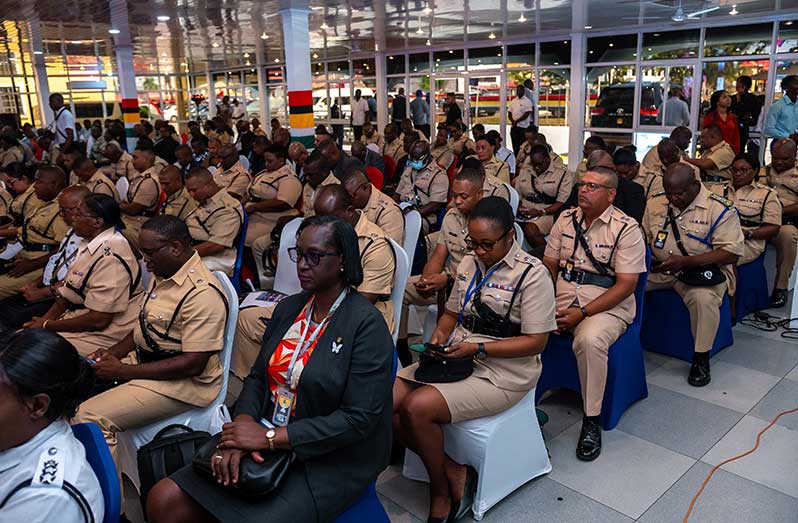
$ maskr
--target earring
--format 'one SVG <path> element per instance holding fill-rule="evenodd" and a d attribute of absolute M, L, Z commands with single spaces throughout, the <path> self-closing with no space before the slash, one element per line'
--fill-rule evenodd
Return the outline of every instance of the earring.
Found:
<path fill-rule="evenodd" d="M 344 267 L 341 267 L 340 270 L 340 272 L 344 272 L 345 268 L 344 270 Z"/>

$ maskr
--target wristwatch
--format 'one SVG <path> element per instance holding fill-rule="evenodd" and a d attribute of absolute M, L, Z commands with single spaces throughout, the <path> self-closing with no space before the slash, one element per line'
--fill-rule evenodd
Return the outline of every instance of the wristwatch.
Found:
<path fill-rule="evenodd" d="M 269 449 L 271 450 L 275 450 L 274 441 L 274 439 L 276 435 L 276 431 L 273 429 L 269 429 L 266 433 L 266 437 L 268 441 Z"/>
<path fill-rule="evenodd" d="M 753 231 L 749 230 L 750 231 L 746 231 L 744 235 L 745 239 L 749 241 L 753 240 Z"/>
<path fill-rule="evenodd" d="M 584 307 L 580 307 L 581 313 L 582 311 L 583 319 L 588 317 L 589 315 L 587 311 L 586 307 L 582 306 Z"/>
<path fill-rule="evenodd" d="M 476 358 L 482 360 L 486 358 L 487 356 L 487 352 L 485 347 L 485 343 L 480 342 L 478 343 L 477 344 L 477 351 L 475 354 Z"/>

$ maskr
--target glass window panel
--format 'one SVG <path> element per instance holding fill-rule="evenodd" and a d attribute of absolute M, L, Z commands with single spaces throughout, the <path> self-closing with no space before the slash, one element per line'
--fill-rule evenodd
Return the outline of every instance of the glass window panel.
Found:
<path fill-rule="evenodd" d="M 424 73 L 430 71 L 430 61 L 428 53 L 409 54 L 409 73 Z"/>
<path fill-rule="evenodd" d="M 571 46 L 570 40 L 560 40 L 562 41 L 546 42 L 542 42 L 540 45 L 540 65 L 555 66 L 570 64 Z"/>
<path fill-rule="evenodd" d="M 588 111 L 585 124 L 589 127 L 616 128 L 631 128 L 633 124 L 633 115 L 635 80 L 635 67 L 631 65 L 621 65 L 609 67 L 587 67 L 587 87 L 586 92 Z"/>
<path fill-rule="evenodd" d="M 329 104 L 327 87 L 327 83 L 319 83 L 313 82 L 312 98 L 314 115 L 316 119 L 326 120 L 328 117 Z"/>
<path fill-rule="evenodd" d="M 700 35 L 700 29 L 690 29 L 692 30 L 672 31 L 667 31 L 652 33 L 645 33 L 643 36 L 642 51 L 642 59 L 647 60 L 652 60 L 682 58 L 692 58 L 698 55 Z"/>
<path fill-rule="evenodd" d="M 605 142 L 608 148 L 608 150 L 613 151 L 617 148 L 632 144 L 634 143 L 635 133 L 630 133 L 632 132 L 625 133 L 597 131 L 587 131 L 583 134 L 585 139 L 591 136 L 597 136 L 602 138 Z M 574 167 L 582 158 L 573 162 Z"/>
<path fill-rule="evenodd" d="M 713 92 L 717 90 L 726 90 L 731 94 L 735 94 L 735 82 L 738 77 L 744 75 L 751 76 L 753 85 L 750 92 L 760 97 L 760 100 L 764 101 L 764 96 L 767 91 L 767 81 L 769 66 L 769 60 L 761 60 L 757 61 L 739 61 L 707 62 L 703 63 L 703 75 L 701 89 L 700 122 L 708 111 L 710 98 Z"/>
<path fill-rule="evenodd" d="M 271 84 L 274 83 L 284 83 L 284 74 L 282 68 L 272 68 L 266 70 L 266 75 L 267 83 Z"/>
<path fill-rule="evenodd" d="M 507 68 L 532 68 L 535 64 L 535 46 L 534 42 L 529 44 L 511 45 L 507 47 Z"/>
<path fill-rule="evenodd" d="M 766 54 L 771 52 L 772 24 L 749 24 L 730 27 L 711 27 L 706 29 L 704 56 L 711 57 Z"/>
<path fill-rule="evenodd" d="M 285 87 L 280 85 L 274 85 L 267 88 L 269 113 L 269 119 L 273 118 L 277 118 L 284 127 L 288 125 L 287 103 L 285 91 Z"/>
<path fill-rule="evenodd" d="M 469 79 L 469 104 L 470 124 L 482 123 L 487 131 L 493 130 L 499 131 L 500 121 L 500 76 L 489 76 L 479 77 L 471 76 Z M 514 92 L 511 96 L 508 92 L 508 98 L 515 97 Z"/>
<path fill-rule="evenodd" d="M 326 73 L 325 64 L 322 62 L 312 62 L 311 65 L 312 76 L 314 82 L 319 82 L 317 81 L 324 82 L 326 79 Z"/>
<path fill-rule="evenodd" d="M 244 71 L 244 83 L 250 85 L 257 85 L 258 81 L 256 69 L 249 69 Z"/>
<path fill-rule="evenodd" d="M 781 88 L 781 82 L 785 76 L 798 74 L 798 61 L 794 60 L 789 61 L 778 61 L 777 66 L 774 94 L 774 102 L 782 98 L 784 94 Z M 764 102 L 764 96 L 762 98 L 762 102 Z M 755 92 L 753 88 L 751 92 Z M 761 94 L 764 95 L 764 92 Z"/>
<path fill-rule="evenodd" d="M 663 125 L 669 127 L 682 126 L 689 126 L 689 116 L 691 99 L 694 82 L 693 67 L 669 66 L 661 67 L 646 67 L 642 68 L 643 83 L 641 87 L 640 104 L 639 110 L 640 114 L 639 125 Z"/>
<path fill-rule="evenodd" d="M 557 151 L 561 153 L 567 152 L 568 134 L 567 126 L 568 108 L 568 101 L 570 94 L 570 69 L 565 69 L 539 70 L 539 79 L 536 83 L 538 90 L 538 124 L 542 132 L 546 134 L 550 145 Z"/>
<path fill-rule="evenodd" d="M 534 84 L 537 84 L 534 71 L 525 70 L 527 71 L 507 71 L 506 76 L 506 99 L 505 101 L 507 113 L 509 113 L 509 105 L 516 96 L 516 89 L 518 85 L 523 85 L 525 80 L 532 80 Z M 508 117 L 504 122 L 505 128 L 505 135 L 509 140 L 510 132 L 512 126 Z"/>
<path fill-rule="evenodd" d="M 328 75 L 329 79 L 345 79 L 350 77 L 349 61 L 340 61 L 338 62 L 332 62 L 328 63 Z"/>
<path fill-rule="evenodd" d="M 436 78 L 435 83 L 435 104 L 436 122 L 444 122 L 446 118 L 446 97 L 447 93 L 451 92 L 455 93 L 456 102 L 460 108 L 464 118 L 467 116 L 464 109 L 465 105 L 464 95 L 465 89 L 465 79 L 461 77 L 459 78 Z"/>
<path fill-rule="evenodd" d="M 365 77 L 374 77 L 376 74 L 375 67 L 375 61 L 372 57 L 367 59 L 353 59 L 354 78 Z"/>
<path fill-rule="evenodd" d="M 434 72 L 455 72 L 463 70 L 464 66 L 464 52 L 461 48 L 460 50 L 455 50 L 441 51 L 433 53 Z"/>
<path fill-rule="evenodd" d="M 386 58 L 386 73 L 390 75 L 393 74 L 405 74 L 405 55 L 388 55 Z"/>
<path fill-rule="evenodd" d="M 587 62 L 591 63 L 600 62 L 613 62 L 631 60 L 635 59 L 637 51 L 637 34 L 629 35 L 609 36 L 588 38 L 587 47 Z"/>
<path fill-rule="evenodd" d="M 788 20 L 779 23 L 779 28 L 777 44 L 777 52 L 782 53 L 798 53 L 798 21 Z"/>
<path fill-rule="evenodd" d="M 498 69 L 502 64 L 502 46 L 495 46 L 497 47 L 477 48 L 469 49 L 468 54 L 468 66 L 469 70 L 489 69 Z"/>

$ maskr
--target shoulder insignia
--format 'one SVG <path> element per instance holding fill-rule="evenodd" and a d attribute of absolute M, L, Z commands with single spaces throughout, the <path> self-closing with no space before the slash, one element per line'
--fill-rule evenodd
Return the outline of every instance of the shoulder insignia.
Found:
<path fill-rule="evenodd" d="M 569 216 L 577 211 L 578 207 L 572 207 L 574 208 L 567 209 L 561 213 L 561 217 L 562 216 L 568 215 Z"/>
<path fill-rule="evenodd" d="M 61 488 L 63 484 L 66 464 L 66 456 L 64 450 L 54 446 L 51 446 L 46 448 L 41 452 L 31 480 L 31 487 L 50 487 Z"/>
<path fill-rule="evenodd" d="M 714 193 L 710 194 L 710 199 L 712 199 L 720 203 L 726 207 L 733 207 L 734 203 L 730 200 Z"/>

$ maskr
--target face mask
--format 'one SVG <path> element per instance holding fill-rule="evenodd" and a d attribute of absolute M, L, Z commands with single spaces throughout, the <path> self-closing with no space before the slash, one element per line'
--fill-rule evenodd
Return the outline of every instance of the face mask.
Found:
<path fill-rule="evenodd" d="M 425 165 L 423 160 L 409 160 L 408 165 L 413 169 L 418 171 L 424 169 Z"/>

